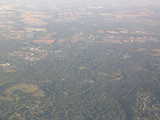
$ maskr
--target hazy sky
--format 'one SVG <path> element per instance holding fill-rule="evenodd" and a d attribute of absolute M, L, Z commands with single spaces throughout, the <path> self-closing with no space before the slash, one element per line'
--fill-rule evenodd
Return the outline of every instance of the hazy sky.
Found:
<path fill-rule="evenodd" d="M 71 3 L 75 4 L 82 3 L 82 4 L 84 3 L 91 4 L 95 4 L 93 3 L 98 4 L 105 4 L 107 5 L 108 3 L 108 7 L 110 5 L 123 5 L 121 6 L 128 5 L 132 5 L 143 6 L 155 4 L 160 4 L 160 0 L 16 0 L 18 1 L 22 1 L 20 2 L 26 1 L 30 1 L 34 3 L 34 2 L 38 3 L 36 2 L 41 2 L 45 4 L 46 3 L 54 4 L 54 3 L 58 4 L 56 3 L 61 4 Z"/>
<path fill-rule="evenodd" d="M 19 4 L 30 5 L 31 5 L 35 7 L 40 7 L 51 8 L 55 6 L 59 7 L 59 6 L 63 7 L 68 6 L 75 6 L 79 5 L 83 6 L 84 5 L 88 6 L 93 5 L 101 6 L 102 5 L 106 7 L 132 7 L 137 6 L 142 7 L 154 5 L 160 5 L 160 0 L 0 0 L 0 2 L 4 1 L 7 2 L 11 2 Z"/>

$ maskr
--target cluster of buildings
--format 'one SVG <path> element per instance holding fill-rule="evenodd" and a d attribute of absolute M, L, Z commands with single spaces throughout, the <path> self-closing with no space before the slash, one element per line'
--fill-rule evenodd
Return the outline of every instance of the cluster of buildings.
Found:
<path fill-rule="evenodd" d="M 111 17 L 117 19 L 131 19 L 129 18 L 135 19 L 139 17 L 139 18 L 142 17 L 149 17 L 155 14 L 154 13 L 154 12 L 148 9 L 143 9 L 137 10 L 133 9 L 135 10 L 123 11 L 122 9 L 122 11 L 108 12 L 107 13 L 103 12 L 98 15 L 103 16 Z"/>
<path fill-rule="evenodd" d="M 23 23 L 24 22 L 26 24 L 32 25 L 36 25 L 40 26 L 47 25 L 47 22 L 45 22 L 45 19 L 49 17 L 44 13 L 38 12 L 24 12 L 21 17 Z"/>
<path fill-rule="evenodd" d="M 67 9 L 56 11 L 54 14 L 54 21 L 57 22 L 64 22 L 68 21 L 66 22 L 75 21 L 82 18 L 87 16 L 88 17 L 93 15 L 94 13 L 95 12 L 88 10 L 90 9 L 84 8 L 78 8 L 74 9 L 73 7 L 73 9 L 69 8 L 71 9 Z"/>
<path fill-rule="evenodd" d="M 48 55 L 48 51 L 45 49 L 38 47 L 32 47 L 28 48 L 23 48 L 19 50 L 15 51 L 12 53 L 11 52 L 11 56 L 13 56 L 17 57 L 21 59 L 23 59 L 27 61 L 34 62 L 34 61 L 38 61 L 47 57 Z"/>
<path fill-rule="evenodd" d="M 7 72 L 8 73 L 12 72 L 16 72 L 16 67 L 10 63 L 3 63 L 1 64 L 0 65 L 0 71 Z"/>
<path fill-rule="evenodd" d="M 153 42 L 157 42 L 157 38 L 155 37 L 154 36 L 152 33 L 148 33 L 143 31 L 134 30 L 136 31 L 130 31 L 126 29 L 119 29 L 115 30 L 98 30 L 97 32 L 99 35 L 100 37 L 102 34 L 103 38 L 99 41 L 96 42 L 109 43 L 116 43 L 120 44 L 127 43 L 143 43 L 151 41 Z"/>
<path fill-rule="evenodd" d="M 160 48 L 155 48 L 151 50 L 151 55 L 154 56 L 158 56 L 156 57 L 160 56 Z"/>

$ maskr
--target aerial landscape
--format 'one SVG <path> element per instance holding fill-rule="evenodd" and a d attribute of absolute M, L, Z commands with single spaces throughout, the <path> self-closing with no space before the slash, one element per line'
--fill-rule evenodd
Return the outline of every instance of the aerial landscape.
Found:
<path fill-rule="evenodd" d="M 137 1 L 121 0 L 115 0 L 111 1 L 107 0 L 72 0 L 68 1 L 62 0 L 0 0 L 0 120 L 160 120 L 160 2 L 157 0 L 141 0 Z"/>

